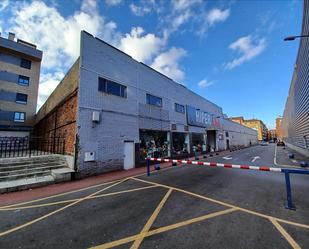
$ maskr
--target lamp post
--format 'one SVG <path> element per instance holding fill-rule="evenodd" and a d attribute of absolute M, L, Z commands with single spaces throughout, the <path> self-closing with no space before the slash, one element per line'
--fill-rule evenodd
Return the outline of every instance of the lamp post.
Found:
<path fill-rule="evenodd" d="M 299 36 L 289 36 L 285 38 L 284 37 L 284 41 L 292 41 L 296 39 L 297 38 L 308 38 L 309 36 L 309 35 L 301 35 Z"/>

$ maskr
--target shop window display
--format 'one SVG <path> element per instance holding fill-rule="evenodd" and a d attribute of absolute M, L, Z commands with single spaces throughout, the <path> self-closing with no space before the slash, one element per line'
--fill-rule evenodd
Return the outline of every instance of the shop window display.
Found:
<path fill-rule="evenodd" d="M 159 158 L 168 156 L 168 149 L 167 132 L 162 131 L 142 130 L 144 131 L 140 131 L 140 141 L 141 139 L 140 148 L 140 155 L 145 158 L 148 157 L 157 157 Z"/>

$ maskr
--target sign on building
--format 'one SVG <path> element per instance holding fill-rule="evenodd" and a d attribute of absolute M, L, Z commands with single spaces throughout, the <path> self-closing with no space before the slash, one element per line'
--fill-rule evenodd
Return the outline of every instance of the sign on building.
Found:
<path fill-rule="evenodd" d="M 208 129 L 221 129 L 222 123 L 221 118 L 219 117 L 214 116 L 214 114 L 209 113 L 193 107 L 187 105 L 187 121 L 189 125 L 204 127 Z"/>

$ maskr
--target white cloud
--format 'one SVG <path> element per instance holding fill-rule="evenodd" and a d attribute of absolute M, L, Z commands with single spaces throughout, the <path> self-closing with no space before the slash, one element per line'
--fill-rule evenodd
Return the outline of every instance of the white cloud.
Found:
<path fill-rule="evenodd" d="M 144 35 L 144 30 L 140 27 L 133 27 L 130 33 L 128 33 L 123 37 L 121 38 L 119 46 L 121 50 L 130 55 L 135 59 L 142 62 L 146 62 L 152 59 L 154 55 L 158 53 L 166 43 L 166 38 L 163 36 L 162 38 L 158 37 L 154 34 L 150 33 Z"/>
<path fill-rule="evenodd" d="M 219 8 L 215 8 L 208 12 L 206 19 L 209 25 L 211 26 L 218 22 L 222 22 L 226 20 L 229 17 L 230 13 L 230 9 L 223 10 L 217 9 Z"/>
<path fill-rule="evenodd" d="M 100 35 L 109 42 L 111 42 L 112 36 L 115 32 L 116 24 L 112 22 L 106 23 L 103 18 L 98 13 L 95 0 L 84 0 L 82 3 L 81 10 L 76 12 L 72 15 L 65 18 L 61 15 L 55 7 L 47 6 L 44 2 L 38 1 L 34 1 L 30 3 L 21 5 L 13 11 L 13 15 L 12 20 L 13 24 L 11 30 L 20 38 L 38 45 L 38 48 L 44 50 L 42 66 L 44 68 L 51 68 L 67 66 L 72 64 L 76 59 L 79 54 L 80 31 L 84 29 L 93 34 L 94 35 Z"/>
<path fill-rule="evenodd" d="M 106 5 L 113 6 L 119 5 L 122 1 L 123 0 L 105 0 Z"/>
<path fill-rule="evenodd" d="M 206 88 L 214 84 L 214 82 L 213 81 L 209 81 L 206 79 L 201 80 L 199 83 L 198 81 L 198 86 L 201 88 Z"/>
<path fill-rule="evenodd" d="M 1 0 L 0 5 L 0 11 L 2 11 L 6 9 L 9 4 L 9 0 Z"/>
<path fill-rule="evenodd" d="M 130 7 L 132 13 L 137 16 L 142 16 L 150 12 L 151 12 L 151 8 L 149 6 L 145 5 L 143 5 L 139 6 L 133 3 L 131 3 L 129 7 Z"/>
<path fill-rule="evenodd" d="M 53 73 L 42 73 L 40 79 L 39 89 L 39 93 L 37 109 L 38 109 L 42 106 L 49 96 L 57 86 L 63 78 L 64 77 L 64 73 L 60 71 L 57 71 Z"/>
<path fill-rule="evenodd" d="M 174 10 L 179 11 L 187 9 L 194 5 L 198 3 L 200 3 L 203 1 L 201 0 L 173 0 L 172 2 L 172 6 Z"/>
<path fill-rule="evenodd" d="M 263 52 L 267 46 L 266 41 L 264 38 L 260 39 L 254 39 L 251 35 L 247 35 L 249 36 L 242 37 L 237 40 L 231 44 L 230 44 L 229 48 L 233 50 L 238 51 L 241 55 L 241 56 L 227 63 L 226 62 L 225 68 L 228 69 L 232 69 L 244 63 L 245 62 L 250 60 L 254 58 Z"/>
<path fill-rule="evenodd" d="M 185 74 L 179 67 L 179 60 L 185 56 L 187 55 L 187 53 L 184 49 L 172 47 L 172 48 L 167 51 L 162 53 L 157 56 L 151 66 L 152 67 L 162 73 L 176 81 L 181 82 L 183 81 Z"/>

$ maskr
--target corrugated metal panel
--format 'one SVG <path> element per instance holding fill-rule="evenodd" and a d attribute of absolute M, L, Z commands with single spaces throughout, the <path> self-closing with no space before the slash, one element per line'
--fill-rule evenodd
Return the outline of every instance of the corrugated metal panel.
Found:
<path fill-rule="evenodd" d="M 302 38 L 301 40 L 295 67 L 288 98 L 286 103 L 282 122 L 283 134 L 285 140 L 295 145 L 300 147 L 309 149 L 309 38 Z M 303 18 L 302 31 L 302 35 L 309 35 L 309 1 L 305 0 L 304 3 Z"/>

